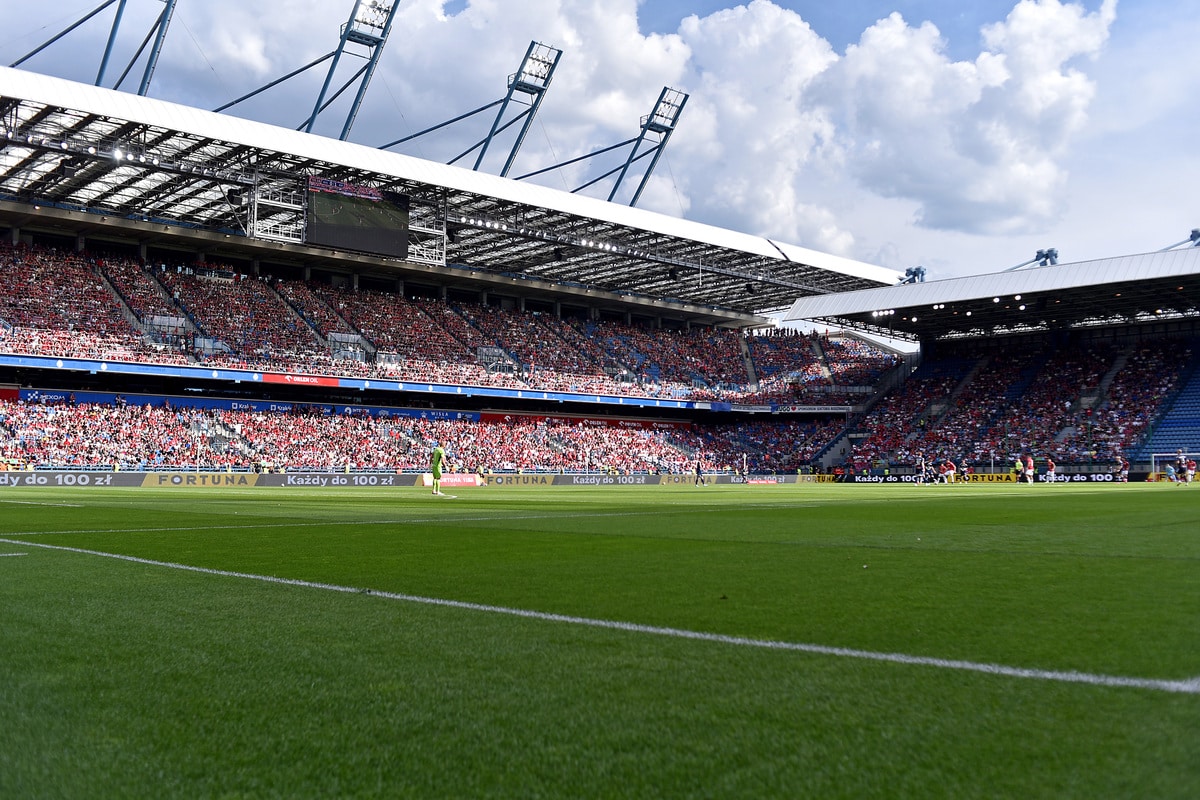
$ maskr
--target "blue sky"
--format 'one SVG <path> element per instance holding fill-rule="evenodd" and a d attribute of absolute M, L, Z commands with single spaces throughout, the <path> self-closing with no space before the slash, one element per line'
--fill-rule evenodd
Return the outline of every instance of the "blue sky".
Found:
<path fill-rule="evenodd" d="M 899 269 L 923 264 L 931 279 L 1002 270 L 1053 246 L 1068 261 L 1155 250 L 1184 239 L 1200 222 L 1195 190 L 1200 172 L 1195 132 L 1200 129 L 1200 15 L 1183 0 L 919 0 L 691 2 L 644 0 L 402 0 L 393 32 L 350 139 L 376 147 L 496 100 L 533 39 L 564 51 L 554 80 L 511 174 L 534 171 L 632 138 L 664 85 L 689 94 L 684 114 L 638 206 Z M 150 95 L 210 109 L 276 78 L 334 48 L 351 0 L 180 0 Z M 50 9 L 38 0 L 5 0 L 0 11 L 0 62 L 7 64 L 98 5 L 100 0 L 61 0 Z M 112 15 L 106 12 L 24 67 L 91 83 Z M 318 69 L 281 85 L 230 112 L 294 128 L 311 107 L 324 74 Z M 484 135 L 492 117 L 483 115 L 399 149 L 413 156 L 447 162 Z M 130 0 L 114 63 L 123 66 L 162 4 L 156 0 Z M 585 160 L 534 179 L 555 188 L 572 189 L 614 166 L 613 157 Z M 345 112 L 334 105 L 317 130 L 337 136 Z M 511 143 L 497 142 L 498 162 L 482 168 L 497 173 Z M 601 182 L 589 192 L 607 197 L 611 183 Z"/>
<path fill-rule="evenodd" d="M 897 12 L 911 22 L 933 21 L 946 38 L 950 54 L 956 58 L 973 58 L 978 51 L 981 25 L 1003 19 L 1015 4 L 1010 0 L 895 0 L 888 2 L 873 0 L 846 0 L 842 2 L 827 0 L 788 0 L 774 5 L 797 13 L 819 34 L 839 51 L 858 41 L 863 31 L 877 21 Z M 683 18 L 694 14 L 702 17 L 738 5 L 727 0 L 704 0 L 700 2 L 679 2 L 675 0 L 647 0 L 639 6 L 639 19 L 645 32 L 674 33 Z"/>

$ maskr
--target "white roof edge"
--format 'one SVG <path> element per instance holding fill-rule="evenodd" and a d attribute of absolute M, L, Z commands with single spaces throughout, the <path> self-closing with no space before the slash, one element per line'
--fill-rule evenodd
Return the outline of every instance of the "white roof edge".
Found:
<path fill-rule="evenodd" d="M 897 271 L 792 245 L 780 244 L 766 238 L 559 190 L 353 143 L 178 104 L 8 67 L 0 67 L 0 95 L 143 124 L 178 130 L 208 138 L 340 164 L 349 167 L 551 209 L 775 259 L 784 258 L 836 273 L 893 285 L 901 277 Z"/>
<path fill-rule="evenodd" d="M 903 276 L 901 272 L 893 269 L 857 261 L 843 257 L 811 250 L 800 246 L 769 240 L 789 261 L 796 261 L 832 271 L 865 279 L 877 281 L 891 286 L 896 284 Z"/>
<path fill-rule="evenodd" d="M 795 301 L 782 320 L 793 321 L 870 312 L 876 310 L 983 299 L 990 297 L 1078 288 L 1115 283 L 1200 274 L 1200 247 L 1186 248 L 1067 263 L 1050 266 L 861 290 L 829 295 L 805 297 Z"/>

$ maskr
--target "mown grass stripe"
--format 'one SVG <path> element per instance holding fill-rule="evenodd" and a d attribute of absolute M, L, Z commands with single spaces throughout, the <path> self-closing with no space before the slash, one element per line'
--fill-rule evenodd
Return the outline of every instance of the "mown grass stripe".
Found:
<path fill-rule="evenodd" d="M 800 652 L 819 655 L 974 672 L 1002 677 L 1084 684 L 1104 687 L 1145 689 L 1154 691 L 1187 694 L 1200 694 L 1200 677 L 1182 680 L 1167 680 L 1026 668 L 961 660 L 862 650 L 814 644 L 766 640 L 626 622 L 565 615 L 440 598 L 435 598 L 295 579 L 215 569 L 79 548 L 0 538 L 1 543 L 109 558 L 134 563 L 216 576 L 254 580 L 268 583 L 352 594 L 365 594 L 398 601 L 519 617 L 535 620 L 757 648 Z"/>

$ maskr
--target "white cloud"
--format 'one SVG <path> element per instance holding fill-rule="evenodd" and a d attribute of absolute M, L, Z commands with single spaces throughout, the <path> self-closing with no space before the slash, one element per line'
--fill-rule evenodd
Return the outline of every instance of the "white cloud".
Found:
<path fill-rule="evenodd" d="M 690 94 L 679 124 L 639 206 L 899 268 L 920 262 L 944 273 L 1015 263 L 1038 246 L 1070 251 L 1066 238 L 1047 239 L 1082 208 L 1097 213 L 1106 159 L 1130 181 L 1145 173 L 1138 201 L 1186 203 L 1186 193 L 1159 188 L 1172 171 L 1161 165 L 1140 169 L 1154 154 L 1139 146 L 1152 134 L 1165 153 L 1190 153 L 1193 125 L 1182 134 L 1166 123 L 1191 111 L 1198 74 L 1194 39 L 1169 13 L 1111 54 L 1109 38 L 1121 30 L 1114 0 L 1080 0 L 1018 0 L 1004 19 L 983 27 L 978 54 L 958 60 L 935 25 L 890 14 L 869 27 L 841 54 L 796 13 L 764 0 L 685 20 L 669 35 L 644 35 L 637 29 L 638 0 L 405 0 L 351 138 L 369 146 L 388 142 L 499 99 L 531 40 L 564 50 L 553 82 L 511 174 L 516 176 L 633 138 L 664 85 Z M 151 95 L 210 108 L 332 51 L 351 4 L 321 0 L 180 3 Z M 322 65 L 236 109 L 236 113 L 292 127 L 309 113 L 327 66 Z M 398 150 L 445 162 L 484 137 L 497 111 L 493 108 Z M 624 150 L 545 174 L 535 180 L 569 190 L 619 164 Z M 65 75 L 87 81 L 100 51 L 93 38 L 58 59 L 89 62 Z M 483 170 L 498 171 L 516 128 L 499 137 Z M 321 133 L 337 135 L 349 95 L 331 107 Z M 13 30 L 33 29 L 40 5 L 22 0 L 25 24 Z M 625 179 L 624 196 L 636 186 L 649 160 L 642 159 Z M 1107 243 L 1123 252 L 1133 249 L 1116 242 L 1116 223 L 1103 226 Z M 1119 157 L 1080 151 L 1084 145 L 1121 148 Z M 1195 159 L 1175 156 L 1181 170 L 1195 178 Z M 588 191 L 606 197 L 612 177 Z M 1129 2 L 1122 19 L 1146 8 Z"/>
<path fill-rule="evenodd" d="M 1088 15 L 1081 7 L 1052 0 L 1021 0 L 1005 21 L 985 28 L 986 50 L 971 62 L 949 60 L 937 28 L 928 22 L 913 28 L 896 13 L 872 26 L 824 78 L 822 99 L 838 124 L 846 150 L 844 164 L 867 189 L 887 197 L 907 198 L 918 202 L 917 223 L 931 228 L 995 235 L 1046 229 L 1063 215 L 1067 177 L 1060 159 L 1086 122 L 1086 112 L 1095 90 L 1092 81 L 1068 63 L 1082 55 L 1095 55 L 1103 45 L 1115 13 L 1115 0 L 1106 0 L 1100 11 Z"/>
<path fill-rule="evenodd" d="M 786 11 L 765 0 L 755 0 L 748 5 L 684 20 L 678 34 L 691 52 L 686 84 L 691 96 L 667 157 L 689 164 L 687 188 L 695 215 L 735 229 L 754 232 L 841 254 L 852 249 L 853 238 L 824 207 L 804 201 L 797 189 L 814 155 L 833 144 L 834 132 L 826 117 L 806 110 L 804 101 L 812 82 L 838 58 L 829 44 L 794 12 Z"/>

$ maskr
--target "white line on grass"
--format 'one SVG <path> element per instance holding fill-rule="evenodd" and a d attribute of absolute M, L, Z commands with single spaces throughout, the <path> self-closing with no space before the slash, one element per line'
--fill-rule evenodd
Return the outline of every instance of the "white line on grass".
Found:
<path fill-rule="evenodd" d="M 0 543 L 22 545 L 108 558 L 145 565 L 169 568 L 209 575 L 254 580 L 268 583 L 352 594 L 366 594 L 392 600 L 598 628 L 765 649 L 792 651 L 821 655 L 967 671 L 1005 677 L 1084 684 L 1108 687 L 1145 689 L 1164 692 L 1200 695 L 1200 677 L 1182 680 L 1166 680 L 1026 668 L 961 660 L 862 650 L 814 644 L 775 641 L 610 620 L 581 617 L 438 598 L 434 598 L 256 574 L 214 569 L 78 548 L 0 538 Z"/>
<path fill-rule="evenodd" d="M 0 557 L 14 557 L 28 555 L 25 553 L 0 553 Z"/>

